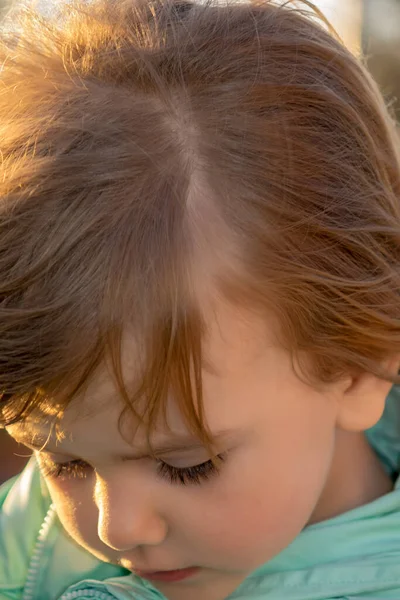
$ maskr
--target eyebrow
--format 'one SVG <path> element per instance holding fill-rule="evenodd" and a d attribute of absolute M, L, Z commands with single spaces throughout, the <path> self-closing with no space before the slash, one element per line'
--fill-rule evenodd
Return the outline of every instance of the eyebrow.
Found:
<path fill-rule="evenodd" d="M 156 455 L 161 456 L 178 452 L 187 452 L 195 450 L 204 449 L 204 444 L 198 439 L 189 434 L 175 435 L 164 441 L 152 444 L 152 452 L 150 449 L 129 454 L 118 455 L 115 459 L 122 462 L 141 459 Z M 26 431 L 19 433 L 13 433 L 13 437 L 17 442 L 27 446 L 34 450 L 39 451 L 48 452 L 52 454 L 61 454 L 65 453 L 74 456 L 74 454 L 67 449 L 63 452 L 62 447 L 58 451 L 46 447 L 51 438 L 37 433 Z M 238 430 L 226 429 L 214 433 L 211 437 L 214 443 L 220 443 L 228 440 L 238 435 Z"/>

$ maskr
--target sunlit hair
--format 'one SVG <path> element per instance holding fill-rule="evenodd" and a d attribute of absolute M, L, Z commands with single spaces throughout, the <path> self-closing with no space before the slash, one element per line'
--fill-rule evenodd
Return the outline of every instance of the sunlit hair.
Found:
<path fill-rule="evenodd" d="M 202 409 L 203 340 L 207 332 L 204 306 L 205 290 L 235 303 L 278 318 L 280 342 L 296 357 L 306 355 L 313 369 L 306 375 L 319 381 L 332 381 L 348 372 L 367 371 L 389 379 L 382 367 L 382 360 L 400 351 L 400 163 L 392 118 L 376 85 L 364 67 L 317 18 L 310 3 L 212 3 L 99 1 L 69 4 L 52 20 L 26 7 L 13 15 L 15 27 L 2 29 L 0 51 L 0 142 L 1 146 L 0 209 L 0 402 L 5 425 L 25 418 L 38 407 L 47 415 L 59 415 L 108 360 L 127 407 L 138 414 L 150 432 L 171 396 L 176 399 L 191 430 L 208 444 L 210 440 Z M 133 340 L 137 359 L 136 387 L 127 389 L 122 373 L 121 351 L 127 338 Z"/>

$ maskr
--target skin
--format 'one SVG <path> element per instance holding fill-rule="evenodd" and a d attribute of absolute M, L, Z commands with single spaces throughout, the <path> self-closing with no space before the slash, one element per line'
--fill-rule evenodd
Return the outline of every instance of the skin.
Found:
<path fill-rule="evenodd" d="M 19 439 L 31 431 L 49 437 L 46 447 L 37 453 L 40 465 L 50 459 L 59 463 L 79 459 L 86 461 L 85 477 L 45 477 L 64 529 L 81 545 L 101 559 L 119 564 L 130 570 L 160 571 L 197 566 L 202 567 L 196 576 L 178 583 L 156 583 L 169 600 L 221 600 L 231 593 L 252 571 L 288 546 L 307 524 L 332 517 L 373 500 L 391 490 L 391 484 L 361 432 L 379 420 L 390 384 L 367 374 L 355 378 L 350 376 L 332 384 L 314 387 L 297 378 L 288 355 L 275 341 L 273 320 L 266 325 L 257 316 L 219 302 L 209 319 L 210 329 L 205 344 L 206 354 L 217 373 L 204 372 L 204 398 L 207 421 L 212 432 L 230 430 L 218 440 L 217 451 L 226 454 L 220 472 L 199 484 L 172 483 L 158 474 L 155 460 L 148 457 L 126 459 L 139 451 L 146 453 L 144 432 L 138 429 L 131 444 L 119 433 L 117 422 L 121 408 L 111 381 L 106 372 L 89 386 L 84 398 L 70 405 L 63 420 L 64 438 L 57 443 L 49 430 L 34 423 L 9 428 L 10 434 Z M 208 457 L 204 449 L 200 447 L 160 454 L 163 461 L 178 468 L 189 467 L 206 461 Z M 153 439 L 155 445 L 188 432 L 171 399 L 168 416 L 171 434 L 161 424 Z M 127 374 L 133 371 L 128 357 L 124 363 Z"/>

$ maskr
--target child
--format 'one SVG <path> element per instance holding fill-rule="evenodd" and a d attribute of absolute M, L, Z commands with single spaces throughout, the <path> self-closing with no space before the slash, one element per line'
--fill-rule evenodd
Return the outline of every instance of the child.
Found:
<path fill-rule="evenodd" d="M 400 599 L 400 505 L 397 388 L 400 359 L 400 164 L 395 127 L 374 82 L 364 68 L 314 16 L 310 6 L 277 5 L 267 0 L 256 4 L 97 0 L 67 7 L 51 22 L 24 8 L 15 27 L 2 30 L 1 65 L 0 374 L 2 422 L 12 436 L 36 454 L 20 477 L 1 488 L 0 598 L 15 600 L 159 600 L 259 600 Z"/>

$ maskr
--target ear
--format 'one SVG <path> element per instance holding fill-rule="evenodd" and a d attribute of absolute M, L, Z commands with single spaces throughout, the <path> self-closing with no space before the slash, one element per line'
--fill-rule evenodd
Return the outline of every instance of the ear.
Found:
<path fill-rule="evenodd" d="M 337 425 L 341 429 L 346 431 L 359 432 L 364 431 L 375 425 L 380 419 L 384 411 L 386 398 L 393 384 L 393 383 L 379 378 L 369 373 L 363 373 L 354 377 L 350 377 L 342 381 L 342 387 L 338 402 Z M 382 365 L 388 372 L 394 376 L 398 374 L 400 365 L 400 355 L 396 355 L 383 363 Z"/>

